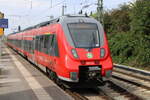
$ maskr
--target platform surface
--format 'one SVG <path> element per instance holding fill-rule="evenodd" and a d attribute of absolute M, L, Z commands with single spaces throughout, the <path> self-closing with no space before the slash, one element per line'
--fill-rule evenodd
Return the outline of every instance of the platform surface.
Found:
<path fill-rule="evenodd" d="M 5 46 L 3 46 L 3 50 L 2 55 L 0 58 L 0 100 L 73 100 L 73 98 L 67 94 L 62 90 L 45 75 L 41 72 L 33 65 L 31 64 L 16 53 L 9 48 Z"/>

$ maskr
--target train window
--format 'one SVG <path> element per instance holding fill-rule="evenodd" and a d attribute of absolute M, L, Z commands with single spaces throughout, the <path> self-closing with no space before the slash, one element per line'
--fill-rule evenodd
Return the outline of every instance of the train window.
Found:
<path fill-rule="evenodd" d="M 29 44 L 28 40 L 26 40 L 27 46 L 26 50 L 27 49 L 28 52 L 29 50 Z"/>
<path fill-rule="evenodd" d="M 28 43 L 27 45 L 27 40 L 25 40 L 25 48 L 26 52 L 28 49 L 27 50 Z"/>
<path fill-rule="evenodd" d="M 80 48 L 85 48 L 98 47 L 100 46 L 99 37 L 99 33 L 98 29 L 97 24 L 91 23 L 71 23 L 67 25 L 69 26 L 68 27 L 73 41 L 75 45 L 75 47 Z"/>
<path fill-rule="evenodd" d="M 59 56 L 58 43 L 56 36 L 55 34 L 54 37 L 54 49 L 55 53 L 54 51 L 55 56 L 59 57 L 57 56 Z"/>
<path fill-rule="evenodd" d="M 50 36 L 50 40 L 49 49 L 49 53 L 52 57 L 53 55 L 53 41 L 54 35 L 52 34 Z"/>
<path fill-rule="evenodd" d="M 51 54 L 52 49 L 52 46 L 51 46 L 53 38 L 53 34 L 51 34 L 50 33 L 49 38 L 47 45 L 47 52 L 50 56 L 52 53 Z"/>
<path fill-rule="evenodd" d="M 39 39 L 39 46 L 38 50 L 42 52 L 43 44 L 43 36 L 40 36 Z"/>
<path fill-rule="evenodd" d="M 50 35 L 45 35 L 37 36 L 35 39 L 35 49 L 44 53 L 48 54 L 52 56 L 57 56 L 58 54 L 58 47 L 56 39 L 56 35 L 52 34 L 48 34 Z"/>
<path fill-rule="evenodd" d="M 35 39 L 35 50 L 40 51 L 42 52 L 43 50 L 43 46 L 44 38 L 41 34 L 41 36 L 36 36 Z"/>
<path fill-rule="evenodd" d="M 33 43 L 32 42 L 34 41 L 30 40 L 29 41 L 29 52 L 32 53 L 33 53 Z"/>
<path fill-rule="evenodd" d="M 38 40 L 37 45 L 37 51 L 41 50 L 40 49 L 40 36 L 38 36 L 38 38 L 37 42 Z"/>
<path fill-rule="evenodd" d="M 49 52 L 48 53 L 50 42 L 50 35 L 45 35 L 45 39 L 44 43 L 45 53 L 48 54 Z"/>
<path fill-rule="evenodd" d="M 23 50 L 25 50 L 25 44 L 26 46 L 25 41 L 24 39 L 22 42 L 23 45 L 22 46 Z"/>
<path fill-rule="evenodd" d="M 28 48 L 27 50 L 28 43 L 27 45 L 27 40 L 23 41 L 25 42 L 24 45 L 25 43 L 24 47 L 27 52 Z"/>
<path fill-rule="evenodd" d="M 37 35 L 35 38 L 35 50 L 38 50 L 38 43 L 39 37 Z"/>
<path fill-rule="evenodd" d="M 24 42 L 25 40 L 22 40 L 22 49 L 25 50 L 24 45 L 25 47 L 25 43 Z"/>
<path fill-rule="evenodd" d="M 43 37 L 42 35 L 43 39 L 43 45 L 42 52 L 46 53 L 47 51 L 47 43 L 48 37 L 44 35 Z"/>

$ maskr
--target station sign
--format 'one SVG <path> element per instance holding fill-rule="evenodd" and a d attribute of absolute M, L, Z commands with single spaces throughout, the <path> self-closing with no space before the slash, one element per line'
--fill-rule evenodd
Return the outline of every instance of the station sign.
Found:
<path fill-rule="evenodd" d="M 0 28 L 8 28 L 8 19 L 0 19 Z"/>

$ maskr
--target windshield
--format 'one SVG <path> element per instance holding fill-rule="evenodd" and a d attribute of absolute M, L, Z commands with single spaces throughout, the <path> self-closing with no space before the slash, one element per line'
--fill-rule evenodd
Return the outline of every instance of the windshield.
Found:
<path fill-rule="evenodd" d="M 72 38 L 74 42 L 76 48 L 91 48 L 98 47 L 100 46 L 99 39 L 99 32 L 96 24 L 88 23 L 71 23 L 67 25 L 69 26 L 68 27 Z"/>

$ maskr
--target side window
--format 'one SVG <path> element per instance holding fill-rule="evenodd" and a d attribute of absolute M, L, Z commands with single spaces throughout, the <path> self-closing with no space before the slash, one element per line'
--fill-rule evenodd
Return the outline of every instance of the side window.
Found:
<path fill-rule="evenodd" d="M 46 37 L 43 35 L 39 35 L 41 36 L 36 36 L 35 41 L 35 48 L 37 51 L 44 52 L 46 51 L 45 40 Z"/>
<path fill-rule="evenodd" d="M 40 36 L 39 42 L 39 46 L 38 50 L 42 52 L 43 44 L 43 36 Z"/>
<path fill-rule="evenodd" d="M 27 50 L 28 45 L 27 40 L 25 40 L 25 48 L 26 52 Z"/>
<path fill-rule="evenodd" d="M 25 43 L 24 47 L 26 51 L 27 49 L 27 42 L 28 41 L 24 40 L 24 45 Z"/>
<path fill-rule="evenodd" d="M 33 44 L 33 40 L 31 40 L 30 43 L 30 53 L 33 54 L 34 47 Z"/>
<path fill-rule="evenodd" d="M 53 41 L 54 35 L 52 33 L 50 36 L 50 42 L 49 47 L 50 45 L 49 49 L 49 53 L 52 57 L 53 55 Z"/>
<path fill-rule="evenodd" d="M 26 43 L 27 41 L 27 50 L 29 53 L 29 41 L 27 39 Z"/>
<path fill-rule="evenodd" d="M 54 50 L 55 56 L 57 56 L 58 58 L 59 54 L 58 43 L 57 37 L 56 39 L 56 35 L 54 35 Z"/>
<path fill-rule="evenodd" d="M 45 34 L 43 37 L 43 48 L 42 52 L 46 53 L 47 51 L 47 42 L 48 38 Z"/>
<path fill-rule="evenodd" d="M 49 47 L 50 43 L 50 35 L 45 35 L 45 39 L 44 43 L 45 53 L 48 54 Z"/>
<path fill-rule="evenodd" d="M 35 50 L 38 50 L 38 44 L 39 40 L 38 42 L 39 38 L 37 35 L 35 38 Z"/>
<path fill-rule="evenodd" d="M 53 35 L 51 34 L 50 33 L 49 38 L 47 45 L 47 54 L 51 55 L 51 48 L 52 50 L 51 46 Z"/>
<path fill-rule="evenodd" d="M 57 39 L 55 34 L 52 34 L 48 35 L 44 35 L 38 36 L 35 38 L 35 40 L 36 38 L 35 43 L 36 41 L 35 46 L 36 44 L 35 49 L 39 51 L 50 55 L 51 56 L 59 56 L 58 47 Z"/>
<path fill-rule="evenodd" d="M 40 46 L 40 44 L 41 40 L 40 42 L 41 39 L 39 35 L 38 40 L 38 42 L 37 51 L 41 50 L 40 49 L 41 44 Z"/>

